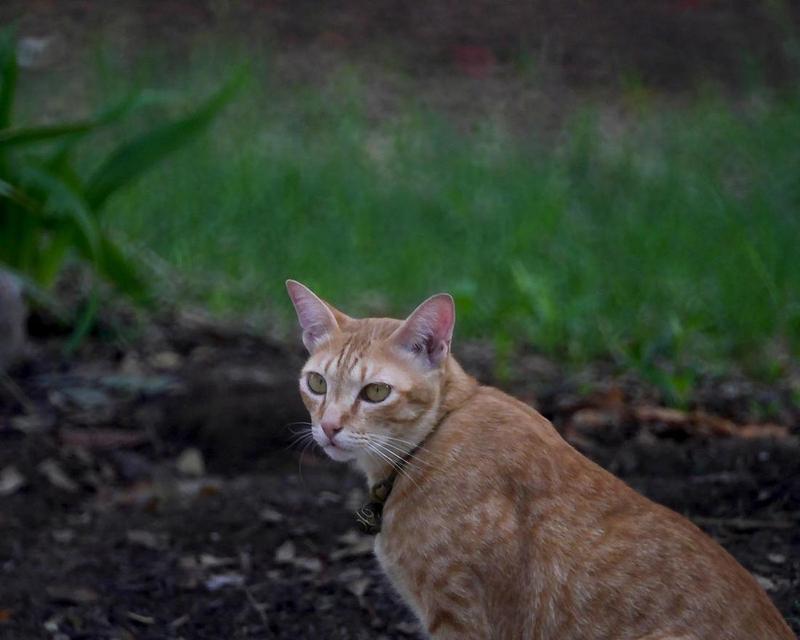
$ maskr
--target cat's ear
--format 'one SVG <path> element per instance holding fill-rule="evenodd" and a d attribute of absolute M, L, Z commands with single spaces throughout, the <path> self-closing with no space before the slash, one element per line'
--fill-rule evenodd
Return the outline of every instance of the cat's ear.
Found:
<path fill-rule="evenodd" d="M 410 352 L 422 359 L 428 366 L 437 367 L 443 362 L 449 353 L 455 321 L 455 308 L 453 298 L 448 294 L 438 294 L 429 298 L 420 305 L 416 309 L 395 332 L 392 338 L 401 348 Z"/>
<path fill-rule="evenodd" d="M 308 351 L 312 353 L 323 343 L 327 341 L 332 335 L 340 331 L 341 325 L 347 322 L 351 319 L 322 300 L 305 286 L 295 280 L 287 280 L 286 285 L 289 296 L 295 308 L 302 331 L 302 340 Z"/>

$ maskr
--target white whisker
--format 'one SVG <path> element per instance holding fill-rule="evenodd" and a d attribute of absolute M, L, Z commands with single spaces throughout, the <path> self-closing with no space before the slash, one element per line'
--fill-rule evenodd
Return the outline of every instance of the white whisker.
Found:
<path fill-rule="evenodd" d="M 380 455 L 385 460 L 400 474 L 406 477 L 419 489 L 419 485 L 409 472 L 407 467 L 409 466 L 406 460 L 396 453 L 387 448 L 382 444 L 374 440 L 367 440 L 367 445 Z"/>
<path fill-rule="evenodd" d="M 434 458 L 438 458 L 444 461 L 444 456 L 433 452 L 422 444 L 388 435 L 381 435 L 380 437 L 388 441 L 392 441 L 400 444 L 409 446 L 413 450 L 424 452 Z"/>
<path fill-rule="evenodd" d="M 445 457 L 439 454 L 433 452 L 423 446 L 419 446 L 412 442 L 389 436 L 380 436 L 383 440 L 384 444 L 392 446 L 410 459 L 416 460 L 433 468 L 437 468 L 437 463 L 446 463 L 447 461 Z M 409 451 L 406 446 L 411 447 Z M 425 456 L 421 457 L 420 452 Z M 398 442 L 402 443 L 402 445 L 396 443 Z"/>
<path fill-rule="evenodd" d="M 406 477 L 419 488 L 419 486 L 410 474 L 402 466 L 398 466 L 392 458 L 386 454 L 391 454 L 396 457 L 396 455 L 389 451 L 384 449 L 377 443 L 373 441 L 367 441 L 367 446 L 377 454 L 385 461 L 396 470 L 397 473 Z M 398 458 L 401 462 L 403 460 Z"/>
<path fill-rule="evenodd" d="M 408 451 L 401 447 L 391 442 L 382 442 L 381 444 L 388 449 L 392 450 L 396 454 L 406 460 L 409 465 L 413 461 L 415 461 L 424 464 L 432 468 L 437 468 L 437 466 L 430 461 L 422 458 L 415 453 Z"/>

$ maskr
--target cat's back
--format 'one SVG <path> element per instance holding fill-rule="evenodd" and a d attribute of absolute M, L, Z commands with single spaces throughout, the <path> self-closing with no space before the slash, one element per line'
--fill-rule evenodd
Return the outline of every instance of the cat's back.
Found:
<path fill-rule="evenodd" d="M 550 423 L 530 407 L 491 387 L 479 387 L 467 402 L 451 411 L 426 443 L 412 481 L 400 479 L 397 499 L 387 513 L 386 534 L 380 545 L 387 570 L 406 574 L 399 577 L 414 602 L 437 599 L 449 606 L 483 603 L 482 613 L 472 623 L 488 625 L 494 638 L 638 638 L 662 629 L 689 638 L 749 639 L 794 638 L 756 581 L 721 548 L 686 519 L 642 497 L 618 479 L 581 455 L 562 439 Z"/>

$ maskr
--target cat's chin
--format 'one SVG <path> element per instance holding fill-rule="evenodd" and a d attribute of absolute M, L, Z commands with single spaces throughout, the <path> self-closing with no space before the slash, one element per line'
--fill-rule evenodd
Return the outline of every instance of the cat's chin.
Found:
<path fill-rule="evenodd" d="M 324 452 L 332 459 L 336 461 L 344 462 L 352 460 L 356 458 L 356 452 L 344 449 L 336 446 L 328 445 L 323 447 Z"/>

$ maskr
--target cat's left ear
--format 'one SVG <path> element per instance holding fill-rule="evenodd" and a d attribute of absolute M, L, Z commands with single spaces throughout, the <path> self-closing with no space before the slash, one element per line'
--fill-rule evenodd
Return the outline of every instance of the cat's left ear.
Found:
<path fill-rule="evenodd" d="M 437 367 L 445 360 L 450 350 L 455 321 L 455 306 L 452 297 L 448 294 L 443 293 L 432 296 L 422 303 L 405 321 L 395 332 L 392 337 L 400 347 L 422 358 L 428 366 Z"/>

